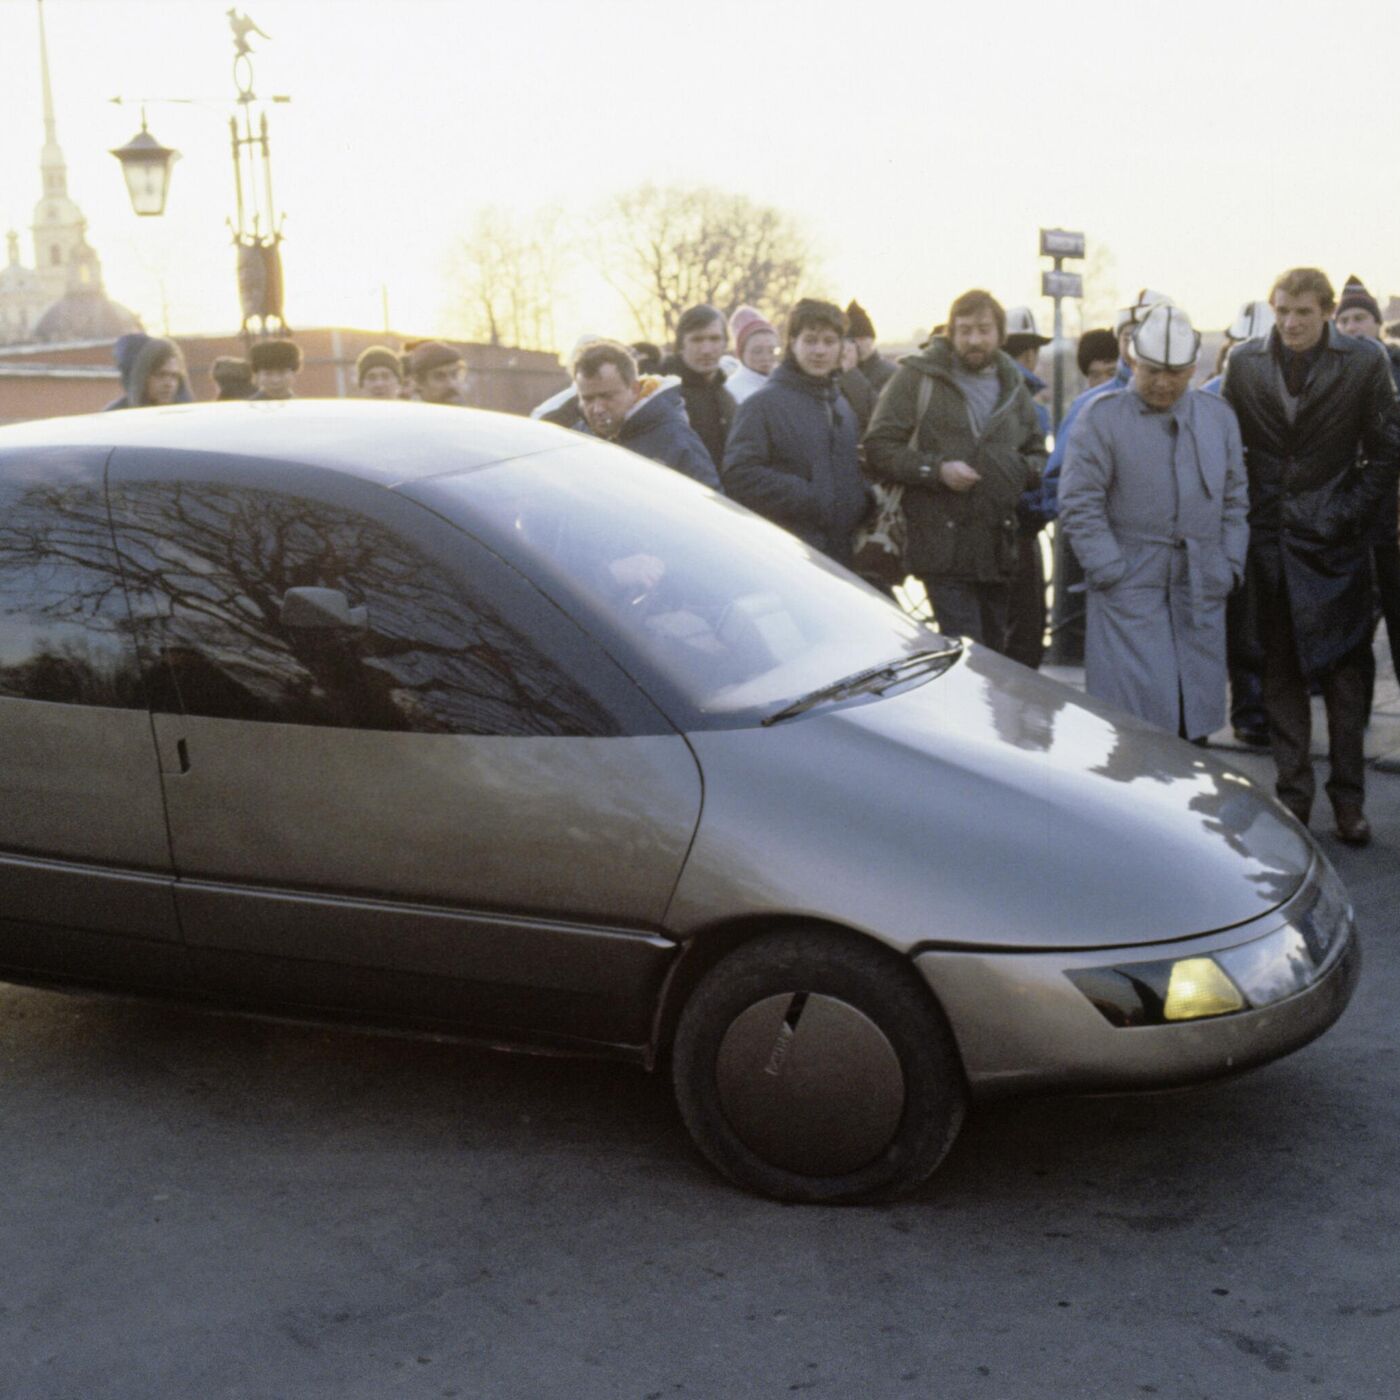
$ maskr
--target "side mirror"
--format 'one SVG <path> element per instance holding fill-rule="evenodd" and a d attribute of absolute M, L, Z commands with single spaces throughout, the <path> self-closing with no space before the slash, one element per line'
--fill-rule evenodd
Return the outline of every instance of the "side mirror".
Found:
<path fill-rule="evenodd" d="M 345 594 L 341 590 L 318 587 L 293 587 L 285 593 L 280 606 L 280 622 L 289 629 L 328 630 L 363 630 L 368 624 L 368 610 L 363 606 L 351 607 Z"/>

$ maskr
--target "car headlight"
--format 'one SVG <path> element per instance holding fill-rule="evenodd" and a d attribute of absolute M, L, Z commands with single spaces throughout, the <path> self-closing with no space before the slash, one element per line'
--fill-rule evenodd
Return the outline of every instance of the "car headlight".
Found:
<path fill-rule="evenodd" d="M 1111 1024 L 1117 1027 L 1148 1026 L 1211 1018 L 1264 1007 L 1298 993 L 1316 980 L 1333 950 L 1349 932 L 1355 916 L 1344 886 L 1331 865 L 1320 858 L 1301 891 L 1282 912 L 1287 922 L 1264 935 L 1210 955 L 1066 971 L 1068 977 Z"/>

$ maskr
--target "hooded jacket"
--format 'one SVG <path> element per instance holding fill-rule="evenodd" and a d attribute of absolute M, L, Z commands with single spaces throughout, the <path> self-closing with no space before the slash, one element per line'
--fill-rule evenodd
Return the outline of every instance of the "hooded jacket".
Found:
<path fill-rule="evenodd" d="M 663 360 L 660 368 L 663 375 L 678 377 L 681 385 L 680 391 L 691 426 L 710 454 L 713 464 L 718 468 L 724 459 L 726 442 L 735 416 L 736 403 L 724 386 L 726 377 L 721 369 L 706 373 L 691 369 L 677 352 Z"/>
<path fill-rule="evenodd" d="M 859 468 L 857 423 L 853 409 L 841 394 L 834 376 L 818 378 L 807 375 L 789 358 L 775 368 L 766 385 L 740 404 L 721 468 L 725 491 L 734 499 L 785 528 L 816 549 L 841 562 L 850 562 L 852 533 L 868 511 L 869 497 Z"/>
<path fill-rule="evenodd" d="M 1119 357 L 1114 378 L 1085 390 L 1074 399 L 1055 433 L 1055 441 L 1043 474 L 1041 497 L 1041 509 L 1047 518 L 1053 520 L 1058 514 L 1058 486 L 1072 430 L 1079 415 L 1089 403 L 1103 393 L 1127 388 L 1131 382 L 1132 370 L 1126 360 Z"/>
<path fill-rule="evenodd" d="M 1249 650 L 1262 658 L 1267 611 L 1286 598 L 1302 671 L 1318 676 L 1369 640 L 1372 622 L 1370 532 L 1377 514 L 1394 501 L 1400 455 L 1400 425 L 1389 360 L 1380 344 L 1343 335 L 1329 324 L 1323 348 L 1302 389 L 1291 423 L 1285 409 L 1276 333 L 1237 345 L 1227 360 L 1222 396 L 1238 415 L 1248 471 L 1250 533 L 1247 580 Z"/>
<path fill-rule="evenodd" d="M 680 380 L 676 377 L 642 376 L 642 396 L 625 419 L 614 441 L 619 445 L 671 468 L 712 489 L 720 490 L 720 479 L 707 450 L 689 423 L 680 390 Z"/>
<path fill-rule="evenodd" d="M 921 353 L 906 357 L 881 395 L 865 441 L 869 470 L 878 479 L 906 485 L 903 502 L 908 534 L 905 563 L 911 573 L 964 582 L 1005 582 L 1015 568 L 1018 497 L 1038 481 L 1045 463 L 1045 439 L 1019 368 L 1007 354 L 998 351 L 995 360 L 998 388 L 996 403 L 980 433 L 974 432 L 966 400 L 953 377 L 954 355 L 949 339 L 937 336 Z M 936 470 L 944 461 L 962 460 L 979 472 L 981 480 L 966 492 L 955 492 L 944 486 Z M 917 448 L 911 450 L 920 378 L 927 376 L 934 381 L 928 407 L 918 426 Z"/>
<path fill-rule="evenodd" d="M 140 333 L 130 333 L 119 338 L 113 346 L 113 354 L 125 391 L 122 396 L 105 406 L 104 411 L 150 406 L 144 393 L 148 377 L 168 358 L 174 356 L 180 363 L 180 382 L 174 402 L 185 403 L 194 401 L 181 351 L 173 341 Z"/>

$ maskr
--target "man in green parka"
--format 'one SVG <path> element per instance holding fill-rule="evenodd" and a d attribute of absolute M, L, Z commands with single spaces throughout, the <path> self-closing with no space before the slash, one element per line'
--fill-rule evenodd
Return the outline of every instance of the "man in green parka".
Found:
<path fill-rule="evenodd" d="M 1023 379 L 1013 360 L 1000 349 L 1005 337 L 1005 311 L 987 291 L 971 290 L 958 297 L 949 311 L 947 335 L 932 338 L 920 353 L 905 358 L 882 394 L 865 438 L 868 467 L 875 479 L 905 485 L 903 501 L 908 530 L 905 566 L 925 584 L 940 631 L 962 635 L 998 651 L 1005 651 L 1010 583 L 1016 560 L 1016 504 L 1022 492 L 1038 483 L 1045 464 L 1045 440 Z"/>

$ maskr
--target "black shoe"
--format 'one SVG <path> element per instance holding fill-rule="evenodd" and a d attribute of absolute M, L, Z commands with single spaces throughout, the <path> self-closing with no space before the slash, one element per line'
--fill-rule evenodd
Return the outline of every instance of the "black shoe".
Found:
<path fill-rule="evenodd" d="M 1241 726 L 1233 728 L 1233 735 L 1236 741 L 1249 747 L 1262 748 L 1267 748 L 1270 743 L 1267 729 Z"/>
<path fill-rule="evenodd" d="M 1359 847 L 1367 846 L 1371 839 L 1371 827 L 1360 806 L 1348 804 L 1335 809 L 1336 836 L 1344 843 Z"/>
<path fill-rule="evenodd" d="M 1305 828 L 1309 825 L 1310 815 L 1310 804 L 1292 802 L 1279 798 L 1282 804 Z"/>

